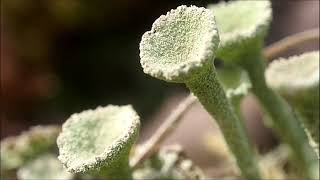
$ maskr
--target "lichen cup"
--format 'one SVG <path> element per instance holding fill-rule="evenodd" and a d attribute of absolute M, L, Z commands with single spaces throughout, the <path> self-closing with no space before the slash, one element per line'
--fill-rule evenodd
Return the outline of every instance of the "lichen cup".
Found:
<path fill-rule="evenodd" d="M 56 139 L 60 131 L 61 130 L 59 126 L 51 125 L 45 126 L 36 126 L 32 127 L 28 130 L 21 133 L 20 135 L 6 138 L 1 141 L 1 171 L 8 171 L 19 168 L 41 154 L 49 152 L 56 148 Z"/>
<path fill-rule="evenodd" d="M 289 59 L 281 58 L 273 61 L 268 67 L 265 73 L 268 86 L 275 90 L 285 98 L 295 109 L 300 116 L 315 142 L 319 143 L 319 51 L 311 51 L 298 56 L 294 56 L 287 58 Z"/>
<path fill-rule="evenodd" d="M 65 170 L 55 154 L 43 154 L 38 157 L 32 161 L 28 163 L 19 169 L 17 173 L 17 176 L 19 180 L 72 180 L 74 177 L 74 175 L 70 173 Z"/>
<path fill-rule="evenodd" d="M 153 24 L 151 30 L 146 32 L 142 37 L 140 44 L 140 61 L 145 73 L 150 75 L 156 78 L 170 82 L 185 83 L 186 85 L 199 100 L 204 107 L 215 119 L 218 123 L 230 148 L 237 160 L 238 165 L 242 172 L 244 179 L 260 179 L 253 153 L 242 123 L 236 115 L 221 85 L 218 80 L 213 62 L 216 49 L 218 48 L 219 40 L 218 31 L 216 27 L 213 13 L 207 9 L 194 6 L 180 6 L 176 9 L 172 10 L 165 15 L 160 16 Z"/>
<path fill-rule="evenodd" d="M 140 125 L 139 117 L 132 107 L 131 105 L 123 106 L 119 106 L 109 105 L 105 107 L 99 107 L 94 110 L 89 110 L 76 114 L 74 114 L 63 124 L 62 131 L 58 137 L 57 142 L 59 149 L 59 159 L 67 169 L 70 172 L 87 173 L 99 178 L 108 179 L 132 179 L 131 168 L 130 170 L 128 159 L 130 149 L 137 137 Z"/>
<path fill-rule="evenodd" d="M 258 99 L 265 110 L 271 117 L 273 127 L 281 139 L 289 145 L 293 152 L 293 156 L 301 170 L 302 178 L 313 179 L 318 177 L 313 177 L 312 168 L 311 164 L 318 163 L 317 156 L 309 144 L 307 135 L 301 126 L 299 121 L 286 101 L 285 101 L 276 93 L 267 86 L 264 75 L 265 67 L 265 62 L 262 49 L 264 43 L 264 39 L 267 33 L 272 17 L 271 3 L 268 1 L 232 1 L 227 3 L 223 2 L 218 4 L 208 6 L 215 14 L 220 36 L 220 45 L 216 55 L 226 64 L 236 65 L 246 70 L 252 84 L 252 91 Z"/>

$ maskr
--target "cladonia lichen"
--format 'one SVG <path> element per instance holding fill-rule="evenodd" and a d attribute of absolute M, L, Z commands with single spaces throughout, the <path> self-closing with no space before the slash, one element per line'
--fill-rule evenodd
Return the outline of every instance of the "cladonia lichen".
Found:
<path fill-rule="evenodd" d="M 231 150 L 235 155 L 238 164 L 245 178 L 252 179 L 259 179 L 259 175 L 255 161 L 251 153 L 253 153 L 242 123 L 236 115 L 228 100 L 224 91 L 218 80 L 213 64 L 213 60 L 219 43 L 219 37 L 214 18 L 214 14 L 210 10 L 193 6 L 179 6 L 178 8 L 169 12 L 165 15 L 161 16 L 153 23 L 151 31 L 147 31 L 142 37 L 140 45 L 140 61 L 145 73 L 157 78 L 169 81 L 184 83 L 199 100 L 204 107 L 215 119 L 218 123 L 222 131 Z"/>
<path fill-rule="evenodd" d="M 196 71 L 212 60 L 215 49 L 217 49 L 219 42 L 218 32 L 216 28 L 213 13 L 204 8 L 199 8 L 195 6 L 180 6 L 176 9 L 172 10 L 165 15 L 160 16 L 153 24 L 151 30 L 146 32 L 142 37 L 140 44 L 140 61 L 143 68 L 144 72 L 159 79 L 163 79 L 167 81 L 184 82 Z"/>
<path fill-rule="evenodd" d="M 57 140 L 57 142 L 59 149 L 59 159 L 70 172 L 77 172 L 98 174 L 106 178 L 130 178 L 131 174 L 128 163 L 128 158 L 129 152 L 138 134 L 140 124 L 139 117 L 130 105 L 126 106 L 116 106 L 110 105 L 105 107 L 99 107 L 94 110 L 87 110 L 77 114 L 73 114 L 63 125 L 62 130 Z"/>
<path fill-rule="evenodd" d="M 65 170 L 55 154 L 45 154 L 36 158 L 22 167 L 18 170 L 17 175 L 19 180 L 69 180 L 73 179 L 74 175 L 70 173 Z"/>
<path fill-rule="evenodd" d="M 264 59 L 262 53 L 262 49 L 265 37 L 271 21 L 271 5 L 269 1 L 233 1 L 231 2 L 225 3 L 209 6 L 209 7 L 215 14 L 217 18 L 217 26 L 220 27 L 219 32 L 221 39 L 221 45 L 217 53 L 217 57 L 221 59 L 224 63 L 238 66 L 246 70 L 249 76 L 252 86 L 251 90 L 255 94 L 259 101 L 271 118 L 273 127 L 281 138 L 290 146 L 301 169 L 301 178 L 307 178 L 311 179 L 318 178 L 313 176 L 312 169 L 312 162 L 317 163 L 317 159 L 316 154 L 307 142 L 307 135 L 301 126 L 299 121 L 289 105 L 276 93 L 267 86 L 264 75 L 265 68 Z M 237 18 L 230 20 L 226 20 L 226 18 L 230 18 L 229 14 Z M 251 14 L 249 19 L 245 14 Z"/>
<path fill-rule="evenodd" d="M 295 109 L 304 121 L 304 124 L 311 134 L 312 138 L 314 138 L 314 142 L 319 142 L 319 51 L 314 51 L 312 52 L 308 52 L 298 56 L 289 57 L 288 59 L 282 58 L 273 61 L 268 67 L 266 71 L 266 79 L 268 86 L 280 93 Z"/>
<path fill-rule="evenodd" d="M 15 169 L 20 167 L 41 154 L 47 152 L 52 151 L 56 145 L 56 139 L 60 131 L 60 127 L 53 125 L 49 125 L 47 126 L 36 126 L 32 127 L 27 131 L 22 132 L 20 135 L 13 137 L 6 138 L 1 141 L 1 170 L 8 170 Z"/>

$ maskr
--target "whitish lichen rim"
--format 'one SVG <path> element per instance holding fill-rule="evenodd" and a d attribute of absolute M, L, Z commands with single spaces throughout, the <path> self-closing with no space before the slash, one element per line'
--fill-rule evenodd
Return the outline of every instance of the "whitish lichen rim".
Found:
<path fill-rule="evenodd" d="M 251 83 L 241 83 L 238 87 L 234 88 L 226 89 L 226 95 L 228 99 L 231 99 L 235 97 L 241 97 L 247 95 L 252 86 Z"/>
<path fill-rule="evenodd" d="M 246 29 L 241 31 L 234 30 L 234 31 L 226 33 L 224 33 L 220 31 L 220 46 L 221 48 L 229 46 L 249 39 L 254 38 L 258 35 L 263 34 L 268 28 L 272 20 L 272 13 L 271 2 L 268 0 L 264 0 L 260 2 L 265 3 L 263 8 L 262 8 L 264 12 L 261 17 L 259 17 L 257 22 Z M 208 5 L 207 9 L 210 9 L 214 11 L 214 8 L 217 8 L 226 7 L 234 3 L 239 3 L 239 1 L 234 1 L 226 2 L 222 1 L 221 3 Z M 218 28 L 219 28 L 219 24 L 217 23 Z"/>
<path fill-rule="evenodd" d="M 273 88 L 287 90 L 292 92 L 294 91 L 298 91 L 311 88 L 311 87 L 315 87 L 319 86 L 319 51 L 313 51 L 305 53 L 304 53 L 300 55 L 292 56 L 288 58 L 280 58 L 276 60 L 275 60 L 271 63 L 270 64 L 265 73 L 267 84 Z M 289 66 L 287 65 L 298 63 L 301 61 L 310 61 L 313 59 L 305 59 L 308 57 L 313 58 L 317 58 L 317 65 L 311 75 L 302 77 L 299 79 L 290 79 L 290 74 L 284 74 L 280 72 L 277 72 L 277 68 L 282 67 Z M 303 70 L 303 67 L 301 67 L 301 70 Z M 273 77 L 277 77 L 276 79 Z"/>
<path fill-rule="evenodd" d="M 76 166 L 70 166 L 69 157 L 69 152 L 65 152 L 63 140 L 64 136 L 62 133 L 57 139 L 57 143 L 59 148 L 59 154 L 58 159 L 62 162 L 64 166 L 68 171 L 73 173 L 84 172 L 91 170 L 97 170 L 103 166 L 107 166 L 116 160 L 121 153 L 122 150 L 126 148 L 128 145 L 132 144 L 138 135 L 139 131 L 140 123 L 140 118 L 131 105 L 119 106 L 113 105 L 109 105 L 104 107 L 98 107 L 94 110 L 87 110 L 80 113 L 74 114 L 63 124 L 62 128 L 62 132 L 68 130 L 68 126 L 73 123 L 80 120 L 79 118 L 73 118 L 71 117 L 79 116 L 84 113 L 92 112 L 96 111 L 100 109 L 109 108 L 128 108 L 131 113 L 132 122 L 129 128 L 125 131 L 109 145 L 104 152 L 89 159 Z"/>
<path fill-rule="evenodd" d="M 141 41 L 139 46 L 140 52 L 140 62 L 142 66 L 145 73 L 157 78 L 169 81 L 176 81 L 180 82 L 185 80 L 184 78 L 192 71 L 202 66 L 214 57 L 215 49 L 217 49 L 219 42 L 219 36 L 217 28 L 215 23 L 214 14 L 209 10 L 202 7 L 190 6 L 182 5 L 170 11 L 165 15 L 161 15 L 153 24 L 151 30 L 144 33 Z M 155 30 L 157 27 L 166 26 L 166 20 L 172 16 L 188 9 L 195 11 L 201 11 L 206 13 L 208 19 L 209 31 L 203 35 L 207 36 L 205 43 L 205 49 L 202 50 L 203 52 L 198 58 L 191 61 L 183 62 L 179 66 L 172 68 L 161 68 L 158 66 L 150 65 L 148 57 L 145 53 L 143 48 L 146 44 L 148 38 L 149 38 L 156 33 Z"/>

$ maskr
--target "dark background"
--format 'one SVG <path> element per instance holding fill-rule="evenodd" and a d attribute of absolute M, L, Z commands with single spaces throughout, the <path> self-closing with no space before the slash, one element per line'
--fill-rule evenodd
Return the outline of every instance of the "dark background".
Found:
<path fill-rule="evenodd" d="M 1 7 L 1 138 L 16 134 L 32 125 L 41 124 L 60 124 L 72 113 L 95 107 L 99 105 L 116 104 L 132 104 L 142 117 L 143 124 L 159 110 L 159 105 L 170 95 L 187 91 L 181 84 L 166 83 L 144 74 L 139 62 L 139 44 L 142 34 L 150 29 L 154 20 L 171 9 L 183 4 L 203 6 L 218 1 L 182 1 L 164 0 L 160 1 L 140 0 L 12 0 L 1 0 Z M 303 1 L 293 0 L 273 0 L 274 19 L 266 45 L 291 34 L 319 26 L 319 1 L 307 0 Z M 284 55 L 298 54 L 304 51 L 319 48 L 318 42 L 294 49 Z"/>

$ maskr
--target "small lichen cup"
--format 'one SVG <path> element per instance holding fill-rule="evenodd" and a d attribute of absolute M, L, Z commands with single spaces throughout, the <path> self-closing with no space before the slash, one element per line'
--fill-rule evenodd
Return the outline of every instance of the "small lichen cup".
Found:
<path fill-rule="evenodd" d="M 22 166 L 41 154 L 49 152 L 56 148 L 56 139 L 60 131 L 60 127 L 53 125 L 49 125 L 45 126 L 36 126 L 32 127 L 28 130 L 21 133 L 20 135 L 6 138 L 1 141 L 1 171 L 4 173 L 11 170 L 16 169 Z"/>
<path fill-rule="evenodd" d="M 296 110 L 303 120 L 304 124 L 311 134 L 312 138 L 317 142 L 319 142 L 319 51 L 311 51 L 298 56 L 294 56 L 287 58 L 289 59 L 281 58 L 273 61 L 268 67 L 265 73 L 268 86 L 275 90 L 285 98 Z"/>
<path fill-rule="evenodd" d="M 218 123 L 232 152 L 234 153 L 235 157 L 245 179 L 259 179 L 259 175 L 251 147 L 246 134 L 242 123 L 235 114 L 229 101 L 228 100 L 224 91 L 218 80 L 213 62 L 216 50 L 219 43 L 219 35 L 216 27 L 213 13 L 207 9 L 194 6 L 179 6 L 179 7 L 158 18 L 153 24 L 151 30 L 146 32 L 142 37 L 140 44 L 140 61 L 145 73 L 150 75 L 156 78 L 170 82 L 185 83 L 186 85 L 199 100 L 204 107 L 215 119 Z"/>
<path fill-rule="evenodd" d="M 281 139 L 290 146 L 293 152 L 293 156 L 298 164 L 302 174 L 301 178 L 314 179 L 311 166 L 312 162 L 317 162 L 317 156 L 308 142 L 308 138 L 298 119 L 294 114 L 291 108 L 285 100 L 267 86 L 264 75 L 265 67 L 265 62 L 262 49 L 264 43 L 264 39 L 267 33 L 272 17 L 271 1 L 232 1 L 227 3 L 223 2 L 218 4 L 208 6 L 215 14 L 220 36 L 220 45 L 216 56 L 226 64 L 236 65 L 246 70 L 249 76 L 252 85 L 251 89 L 271 118 L 273 127 Z"/>
<path fill-rule="evenodd" d="M 73 179 L 74 175 L 70 173 L 65 170 L 55 154 L 43 154 L 38 157 L 32 161 L 28 163 L 22 167 L 17 171 L 17 176 L 19 180 L 69 180 Z"/>
<path fill-rule="evenodd" d="M 94 110 L 87 110 L 77 114 L 73 114 L 62 126 L 62 131 L 58 137 L 57 142 L 59 150 L 59 159 L 67 169 L 70 172 L 87 173 L 99 178 L 110 179 L 132 179 L 131 169 L 130 169 L 128 160 L 129 152 L 137 137 L 140 125 L 139 117 L 131 105 L 120 106 L 109 105 L 105 107 L 99 107 Z"/>

